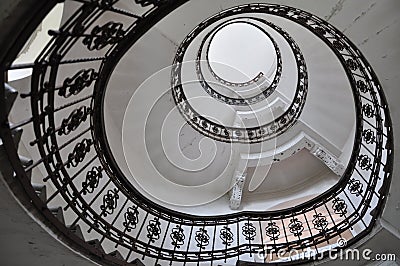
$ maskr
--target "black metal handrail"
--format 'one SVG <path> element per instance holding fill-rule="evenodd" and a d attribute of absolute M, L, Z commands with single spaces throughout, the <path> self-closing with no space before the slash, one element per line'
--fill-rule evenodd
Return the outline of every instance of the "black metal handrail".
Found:
<path fill-rule="evenodd" d="M 10 66 L 10 62 L 14 59 L 28 37 L 30 29 L 21 34 L 14 47 L 3 53 L 8 53 L 1 65 L 3 71 L 19 68 L 33 68 L 30 92 L 23 96 L 29 100 L 32 116 L 11 125 L 8 118 L 9 104 L 6 93 L 9 89 L 1 79 L 0 100 L 0 133 L 4 148 L 16 177 L 35 207 L 67 240 L 97 257 L 100 262 L 124 265 L 140 254 L 144 257 L 153 257 L 155 264 L 169 261 L 192 262 L 238 259 L 257 254 L 276 254 L 280 249 L 301 251 L 310 246 L 319 253 L 319 245 L 329 243 L 357 224 L 362 229 L 352 239 L 348 239 L 348 245 L 352 245 L 370 232 L 382 210 L 391 180 L 393 161 L 393 136 L 390 115 L 381 85 L 371 67 L 356 46 L 338 30 L 323 20 L 307 12 L 286 6 L 267 4 L 249 4 L 222 11 L 208 20 L 210 24 L 224 17 L 252 13 L 276 15 L 299 24 L 319 37 L 335 54 L 343 66 L 352 88 L 356 113 L 355 141 L 349 165 L 338 183 L 320 196 L 294 207 L 282 210 L 262 212 L 241 212 L 223 216 L 203 217 L 177 212 L 158 205 L 145 197 L 127 181 L 114 158 L 108 143 L 103 120 L 103 101 L 108 81 L 117 63 L 130 47 L 156 23 L 186 1 L 135 1 L 149 10 L 141 16 L 114 7 L 119 1 L 92 1 L 78 0 L 81 6 L 58 31 L 51 32 L 53 39 L 32 65 Z M 34 129 L 35 138 L 30 144 L 40 152 L 40 158 L 33 158 L 33 164 L 24 164 L 19 158 L 13 137 L 20 127 Z M 40 167 L 45 170 L 44 184 L 51 184 L 57 189 L 50 197 L 41 198 L 29 179 L 32 170 Z M 49 207 L 56 197 L 63 202 L 63 210 L 73 217 L 72 223 L 64 224 Z M 72 232 L 77 225 L 98 239 L 97 243 L 86 241 Z M 89 56 L 76 58 L 70 55 L 73 47 L 83 45 Z M 105 254 L 101 247 L 105 242 L 114 246 L 125 256 L 117 256 L 113 253 Z M 113 13 L 115 21 L 97 23 L 107 11 Z M 79 70 L 66 77 L 62 73 L 69 66 Z M 131 24 L 127 25 L 118 21 L 118 16 L 131 18 Z M 39 23 L 42 16 L 26 21 Z M 55 3 L 47 3 L 44 10 L 48 10 Z M 198 27 L 205 27 L 204 21 Z"/>
<path fill-rule="evenodd" d="M 204 90 L 212 97 L 229 105 L 252 105 L 265 99 L 274 92 L 282 74 L 282 62 L 280 50 L 276 42 L 268 32 L 258 25 L 247 21 L 242 21 L 237 18 L 234 18 L 222 23 L 217 26 L 204 37 L 201 43 L 196 60 L 197 75 Z M 209 53 L 210 45 L 215 35 L 223 28 L 234 23 L 243 23 L 251 25 L 262 31 L 272 42 L 275 50 L 277 65 L 273 80 L 270 85 L 263 85 L 266 80 L 260 84 L 256 84 L 264 75 L 262 71 L 255 77 L 249 81 L 241 83 L 236 83 L 225 80 L 217 75 L 213 70 L 210 64 L 209 57 Z M 200 62 L 202 59 L 203 48 L 207 41 L 208 44 L 206 50 L 206 56 L 205 60 L 209 71 L 216 81 L 224 85 L 231 87 L 247 87 L 251 85 L 261 91 L 257 95 L 250 97 L 243 97 L 235 98 L 224 95 L 212 88 L 204 78 Z"/>
<path fill-rule="evenodd" d="M 187 122 L 195 129 L 202 134 L 219 141 L 245 143 L 255 143 L 268 140 L 278 136 L 295 124 L 300 115 L 305 103 L 308 89 L 308 75 L 305 60 L 298 46 L 290 36 L 290 35 L 279 27 L 265 20 L 253 19 L 269 26 L 283 36 L 290 45 L 296 61 L 297 67 L 297 83 L 295 95 L 291 104 L 284 113 L 270 122 L 254 127 L 248 128 L 227 126 L 216 123 L 198 113 L 190 104 L 190 101 L 186 98 L 184 89 L 181 83 L 181 70 L 186 50 L 197 35 L 214 22 L 214 17 L 211 17 L 205 22 L 194 29 L 183 41 L 176 54 L 171 75 L 172 79 L 171 83 L 174 100 L 179 110 Z M 261 93 L 249 99 L 264 99 L 270 95 L 278 85 L 281 70 L 281 66 L 271 86 Z M 198 54 L 197 62 L 199 81 L 205 90 L 210 90 L 210 86 L 205 81 L 198 64 L 200 59 Z M 245 104 L 249 104 L 248 99 L 243 99 Z M 219 16 L 219 20 L 225 18 L 224 16 Z M 229 17 L 229 13 L 225 15 Z"/>

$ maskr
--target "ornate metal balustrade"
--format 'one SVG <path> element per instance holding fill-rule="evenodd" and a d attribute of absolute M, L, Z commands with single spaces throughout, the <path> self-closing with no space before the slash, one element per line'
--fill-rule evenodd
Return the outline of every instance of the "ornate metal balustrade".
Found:
<path fill-rule="evenodd" d="M 308 77 L 306 65 L 304 58 L 298 46 L 290 36 L 290 35 L 279 27 L 262 19 L 249 18 L 269 26 L 283 36 L 290 45 L 296 61 L 297 66 L 297 83 L 295 96 L 291 104 L 283 114 L 268 123 L 254 127 L 249 128 L 225 126 L 214 122 L 198 113 L 190 104 L 190 100 L 186 98 L 184 89 L 181 80 L 181 76 L 182 66 L 186 50 L 194 39 L 198 35 L 215 21 L 231 16 L 230 12 L 217 15 L 218 19 L 214 16 L 208 19 L 195 28 L 183 41 L 177 51 L 173 66 L 172 75 L 172 88 L 174 100 L 179 110 L 185 119 L 191 126 L 202 134 L 213 139 L 226 142 L 255 143 L 271 139 L 283 133 L 295 123 L 300 115 L 305 103 L 308 89 Z M 236 103 L 240 105 L 244 104 L 249 105 L 265 99 L 274 91 L 278 84 L 282 69 L 280 66 L 270 87 L 253 97 L 240 99 L 226 97 L 222 98 L 216 96 L 224 101 Z M 196 62 L 199 81 L 202 86 L 210 95 L 216 91 L 207 83 L 203 76 L 199 62 L 201 54 L 201 45 Z M 279 54 L 279 50 L 275 50 Z"/>
<path fill-rule="evenodd" d="M 227 21 L 217 26 L 204 37 L 198 52 L 196 63 L 197 75 L 202 86 L 207 93 L 214 98 L 228 105 L 252 105 L 268 98 L 275 90 L 279 82 L 282 72 L 282 62 L 280 49 L 275 41 L 266 30 L 254 23 L 247 21 L 243 21 L 239 18 L 235 18 Z M 265 75 L 262 72 L 251 80 L 247 82 L 239 83 L 234 83 L 223 79 L 214 72 L 210 64 L 209 57 L 209 53 L 210 45 L 216 33 L 225 27 L 236 23 L 243 23 L 251 25 L 262 31 L 271 41 L 275 49 L 277 64 L 275 75 L 270 85 L 267 85 L 265 80 L 260 84 L 256 83 Z M 207 65 L 207 68 L 216 81 L 224 85 L 231 87 L 247 87 L 251 86 L 256 88 L 261 93 L 258 93 L 254 96 L 245 98 L 241 97 L 235 98 L 224 95 L 220 93 L 207 83 L 204 77 L 200 61 L 204 60 L 202 55 L 205 43 L 207 43 L 205 61 Z"/>
<path fill-rule="evenodd" d="M 33 64 L 10 65 L 29 36 L 30 27 L 20 35 L 11 49 L 3 52 L 2 71 L 29 68 L 33 70 L 29 92 L 22 95 L 29 104 L 32 116 L 20 121 L 9 121 L 9 112 L 19 112 L 10 108 L 17 92 L 1 81 L 0 98 L 0 131 L 2 143 L 10 163 L 10 168 L 26 194 L 42 219 L 47 221 L 66 242 L 105 264 L 125 265 L 139 256 L 143 259 L 152 258 L 155 265 L 176 262 L 187 264 L 208 261 L 215 262 L 242 259 L 250 259 L 258 254 L 276 254 L 280 249 L 305 251 L 309 247 L 322 254 L 321 246 L 332 243 L 350 229 L 358 227 L 358 233 L 346 243 L 352 245 L 370 232 L 383 207 L 391 179 L 393 159 L 393 142 L 391 121 L 387 104 L 380 84 L 370 65 L 352 42 L 338 30 L 323 20 L 307 12 L 286 6 L 267 4 L 249 4 L 222 11 L 198 26 L 186 39 L 193 38 L 196 31 L 221 18 L 245 14 L 268 14 L 282 17 L 297 23 L 317 36 L 333 51 L 343 66 L 352 88 L 357 118 L 356 123 L 355 141 L 349 165 L 339 183 L 316 198 L 295 207 L 276 211 L 260 212 L 242 212 L 223 216 L 205 217 L 181 213 L 159 206 L 142 195 L 122 174 L 108 144 L 103 119 L 103 100 L 108 81 L 116 64 L 129 48 L 157 22 L 186 1 L 134 1 L 149 10 L 140 16 L 117 7 L 118 1 L 105 0 L 94 1 L 78 0 L 80 6 L 61 28 L 51 32 L 53 38 Z M 30 143 L 40 154 L 30 162 L 20 159 L 16 143 L 21 130 L 33 130 L 35 137 Z M 46 173 L 42 184 L 55 188 L 54 193 L 47 195 L 43 187 L 31 184 L 31 175 L 36 168 Z M 86 50 L 87 57 L 74 58 L 74 47 Z M 26 23 L 39 23 L 42 17 L 26 18 Z M 50 207 L 56 198 L 61 203 L 62 210 Z M 104 15 L 113 14 L 113 21 L 102 21 Z M 54 3 L 47 1 L 42 10 L 49 10 Z M 102 246 L 112 247 L 116 250 L 106 254 Z M 299 64 L 304 60 L 300 52 L 296 53 Z M 307 83 L 299 70 L 299 82 Z M 60 217 L 64 211 L 68 216 L 68 221 Z M 296 52 L 299 48 L 291 42 L 292 47 Z M 177 99 L 185 96 L 177 94 Z"/>

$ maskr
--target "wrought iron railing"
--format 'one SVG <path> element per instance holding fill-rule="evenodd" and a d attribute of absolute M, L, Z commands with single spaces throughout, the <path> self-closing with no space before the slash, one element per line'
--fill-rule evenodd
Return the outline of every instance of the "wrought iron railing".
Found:
<path fill-rule="evenodd" d="M 31 202 L 27 203 L 36 207 L 39 213 L 67 243 L 74 243 L 76 248 L 91 255 L 101 263 L 123 265 L 137 258 L 143 259 L 152 258 L 153 265 L 177 262 L 185 264 L 209 261 L 217 263 L 223 261 L 249 260 L 261 253 L 262 255 L 275 254 L 280 250 L 305 250 L 310 247 L 318 253 L 325 253 L 321 247 L 332 243 L 350 229 L 358 228 L 356 234 L 346 242 L 348 246 L 366 236 L 372 229 L 382 210 L 390 183 L 393 161 L 393 141 L 390 115 L 381 85 L 371 67 L 355 45 L 338 30 L 323 20 L 307 12 L 286 6 L 267 4 L 249 4 L 222 11 L 206 21 L 210 23 L 229 16 L 248 14 L 269 14 L 290 20 L 319 37 L 334 53 L 344 68 L 353 92 L 356 115 L 355 141 L 349 165 L 338 183 L 320 196 L 294 207 L 275 211 L 241 212 L 220 216 L 196 216 L 167 209 L 146 198 L 126 179 L 114 158 L 108 143 L 103 120 L 103 100 L 108 81 L 116 64 L 129 48 L 156 23 L 186 1 L 137 1 L 146 11 L 140 16 L 118 7 L 118 1 L 104 0 L 100 1 L 78 0 L 79 8 L 68 19 L 61 28 L 50 32 L 53 38 L 33 64 L 10 65 L 29 36 L 29 29 L 19 36 L 11 50 L 1 51 L 6 55 L 1 65 L 4 72 L 14 69 L 31 68 L 33 72 L 29 92 L 21 95 L 30 107 L 31 116 L 19 121 L 9 121 L 9 111 L 14 112 L 11 108 L 16 92 L 3 82 L 0 91 L 0 130 L 2 143 L 15 176 Z M 29 164 L 20 159 L 14 140 L 20 129 L 33 130 L 35 138 L 29 143 L 41 154 Z M 46 195 L 45 187 L 30 183 L 32 171 L 40 168 L 45 174 L 42 184 L 56 188 L 52 194 Z M 74 48 L 78 46 L 88 54 L 84 57 L 74 57 Z M 233 131 L 226 136 L 221 127 L 221 140 L 235 141 Z M 101 21 L 104 14 L 113 15 L 113 21 Z M 26 23 L 39 23 L 38 17 L 26 19 Z M 304 59 L 298 51 L 296 57 L 300 66 Z M 306 80 L 299 68 L 299 79 L 306 85 Z M 47 2 L 42 10 L 48 10 L 55 3 Z M 105 245 L 116 250 L 108 253 L 104 252 Z M 49 207 L 56 201 L 63 209 Z M 182 94 L 175 90 L 178 105 Z M 204 21 L 195 30 L 207 27 Z M 294 42 L 290 42 L 294 51 L 299 50 Z M 64 212 L 69 219 L 60 218 Z M 187 39 L 194 36 L 193 31 Z"/>
<path fill-rule="evenodd" d="M 226 142 L 255 143 L 265 141 L 273 138 L 283 133 L 295 123 L 300 115 L 305 103 L 308 89 L 308 75 L 305 60 L 298 46 L 288 33 L 284 31 L 279 27 L 262 19 L 249 18 L 269 26 L 283 36 L 290 45 L 296 61 L 297 66 L 297 83 L 295 95 L 291 104 L 284 113 L 270 122 L 254 127 L 249 128 L 229 126 L 216 123 L 200 114 L 190 105 L 190 101 L 186 97 L 184 89 L 181 79 L 182 66 L 186 50 L 194 39 L 203 31 L 216 21 L 232 15 L 224 12 L 210 18 L 197 26 L 183 41 L 178 49 L 174 62 L 172 73 L 172 89 L 175 102 L 179 110 L 186 120 L 191 126 L 202 134 L 213 139 Z M 268 97 L 274 91 L 278 84 L 282 69 L 280 64 L 275 79 L 269 87 L 253 97 L 239 99 L 226 97 L 224 98 L 228 103 L 232 101 L 240 105 L 244 104 L 248 105 L 253 104 Z M 201 47 L 197 59 L 197 72 L 200 84 L 209 94 L 213 94 L 215 91 L 204 78 L 199 62 L 201 53 Z M 278 55 L 279 50 L 275 50 Z"/>
<path fill-rule="evenodd" d="M 268 98 L 275 90 L 279 82 L 282 72 L 282 62 L 280 49 L 275 41 L 268 32 L 258 25 L 248 21 L 241 21 L 241 19 L 236 18 L 224 22 L 217 26 L 204 37 L 201 43 L 196 60 L 196 66 L 198 78 L 204 90 L 212 97 L 229 105 L 252 105 Z M 265 78 L 261 84 L 257 83 L 264 75 L 262 71 L 255 77 L 249 81 L 241 83 L 236 83 L 228 81 L 218 76 L 212 69 L 209 58 L 209 53 L 210 45 L 213 39 L 218 32 L 225 27 L 236 23 L 243 23 L 251 25 L 262 31 L 271 41 L 275 49 L 277 65 L 274 77 L 270 85 L 268 85 Z M 229 87 L 255 87 L 259 93 L 251 97 L 238 97 L 236 98 L 227 96 L 222 94 L 207 83 L 204 77 L 200 61 L 202 60 L 206 62 L 208 70 L 216 81 Z M 263 24 L 267 26 L 267 22 L 264 19 Z M 203 54 L 203 50 L 205 50 L 205 60 Z M 207 44 L 206 49 L 203 47 Z"/>

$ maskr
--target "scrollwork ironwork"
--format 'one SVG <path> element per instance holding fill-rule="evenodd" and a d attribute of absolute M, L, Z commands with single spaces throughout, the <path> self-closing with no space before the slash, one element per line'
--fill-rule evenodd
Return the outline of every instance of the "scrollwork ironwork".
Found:
<path fill-rule="evenodd" d="M 216 27 L 206 35 L 201 44 L 196 60 L 196 72 L 199 79 L 199 82 L 205 91 L 212 97 L 229 105 L 251 105 L 259 102 L 265 99 L 274 92 L 279 82 L 282 72 L 282 62 L 280 50 L 277 44 L 268 32 L 259 26 L 248 20 L 244 21 L 237 19 L 233 19 L 224 22 Z M 209 53 L 210 45 L 215 35 L 221 29 L 231 24 L 238 23 L 238 22 L 252 25 L 262 31 L 271 41 L 275 49 L 276 54 L 277 66 L 276 72 L 270 85 L 260 84 L 255 84 L 265 75 L 261 72 L 254 78 L 248 82 L 240 83 L 229 82 L 219 77 L 213 70 L 209 61 Z M 205 80 L 201 65 L 201 61 L 203 50 L 203 48 L 208 40 L 208 46 L 206 50 L 206 62 L 211 75 L 220 83 L 232 87 L 246 87 L 252 85 L 257 87 L 261 91 L 257 95 L 249 97 L 244 97 L 234 98 L 222 94 L 216 90 Z M 264 20 L 252 19 L 254 20 L 268 25 L 268 22 Z"/>
<path fill-rule="evenodd" d="M 325 231 L 328 225 L 328 222 L 326 216 L 321 213 L 316 213 L 318 214 L 313 215 L 313 219 L 312 222 L 314 226 L 314 228 L 321 232 Z"/>
<path fill-rule="evenodd" d="M 103 202 L 101 206 L 100 204 L 101 214 L 101 215 L 106 216 L 114 213 L 114 211 L 117 207 L 117 203 L 119 198 L 118 192 L 120 192 L 116 189 L 112 190 L 108 190 L 107 195 L 106 193 L 103 197 Z"/>
<path fill-rule="evenodd" d="M 363 93 L 367 93 L 368 91 L 368 87 L 365 83 L 364 81 L 360 80 L 359 79 L 356 83 L 357 88 Z"/>
<path fill-rule="evenodd" d="M 362 109 L 363 111 L 363 113 L 366 117 L 371 118 L 375 115 L 374 114 L 375 111 L 372 105 L 368 103 L 366 104 L 364 104 Z"/>
<path fill-rule="evenodd" d="M 54 184 L 60 199 L 79 217 L 78 222 L 87 225 L 100 236 L 109 242 L 121 246 L 128 251 L 162 260 L 185 262 L 219 261 L 247 254 L 254 254 L 255 249 L 262 246 L 262 236 L 258 237 L 253 236 L 252 227 L 243 228 L 240 235 L 240 224 L 244 221 L 260 221 L 260 234 L 264 232 L 261 225 L 273 221 L 282 221 L 282 225 L 293 218 L 292 232 L 288 222 L 289 230 L 294 236 L 300 227 L 297 222 L 304 219 L 304 223 L 314 226 L 314 230 L 324 229 L 316 236 L 310 236 L 299 244 L 298 239 L 280 237 L 278 243 L 268 243 L 272 248 L 269 252 L 274 253 L 281 245 L 301 250 L 310 247 L 317 247 L 333 239 L 353 226 L 364 223 L 363 230 L 355 238 L 349 239 L 350 245 L 369 233 L 381 211 L 388 191 L 393 165 L 393 146 L 392 129 L 388 107 L 378 80 L 371 67 L 356 47 L 342 33 L 316 17 L 301 10 L 270 4 L 249 4 L 223 11 L 213 17 L 214 22 L 221 18 L 245 13 L 278 15 L 301 25 L 326 43 L 336 54 L 348 76 L 358 114 L 363 114 L 356 117 L 355 145 L 352 156 L 352 168 L 348 169 L 337 186 L 322 197 L 318 197 L 300 206 L 274 212 L 240 213 L 211 217 L 201 217 L 174 212 L 153 203 L 125 184 L 116 164 L 107 156 L 109 152 L 105 146 L 106 141 L 99 132 L 102 128 L 98 119 L 102 96 L 107 86 L 101 86 L 109 76 L 106 70 L 115 65 L 122 47 L 121 38 L 108 46 L 113 50 L 107 51 L 108 58 L 101 63 L 91 84 L 86 77 L 69 79 L 64 88 L 58 89 L 54 80 L 50 80 L 49 72 L 56 74 L 59 60 L 49 62 L 51 58 L 68 53 L 68 47 L 62 45 L 64 41 L 72 44 L 78 34 L 69 36 L 63 35 L 55 36 L 55 41 L 35 63 L 35 70 L 32 77 L 31 105 L 33 117 L 32 121 L 36 142 L 40 155 L 37 165 L 43 164 L 49 176 L 46 182 Z M 63 99 L 77 94 L 85 88 L 91 85 L 94 81 L 98 82 L 91 107 L 96 111 L 90 114 L 94 126 L 92 133 L 93 140 L 89 142 L 87 135 L 81 136 L 75 141 L 59 143 L 69 138 L 57 136 L 56 126 L 61 124 L 62 119 L 53 114 L 65 104 L 76 107 L 75 103 Z M 104 168 L 102 175 L 110 178 L 110 184 L 99 189 L 99 201 L 112 189 L 118 187 L 120 196 L 126 196 L 129 206 L 138 206 L 124 211 L 123 204 L 114 205 L 114 199 L 108 198 L 103 205 L 106 211 L 115 214 L 115 224 L 104 216 L 101 211 L 87 203 L 84 194 L 92 190 L 90 183 L 98 184 L 92 175 L 86 180 L 87 186 L 80 191 L 82 176 L 73 176 L 80 171 L 85 174 L 83 162 L 90 146 L 95 143 L 98 158 L 92 162 L 88 162 L 87 167 L 99 164 Z M 17 150 L 11 138 L 11 131 L 5 119 L 1 118 L 0 124 L 6 126 L 0 128 L 0 132 L 17 178 L 29 195 L 36 195 L 17 155 Z M 180 225 L 188 233 L 192 228 L 194 232 L 186 235 L 187 250 L 178 250 L 165 246 L 161 247 L 156 241 L 161 238 L 161 230 L 171 225 L 175 228 Z M 206 122 L 206 129 L 215 134 L 221 134 L 224 138 L 248 136 L 252 138 L 271 132 L 279 132 L 279 124 L 239 132 Z M 334 221 L 328 217 L 314 217 L 315 224 L 311 222 L 309 217 L 321 208 L 329 207 L 338 216 L 351 211 L 338 200 L 348 197 L 352 199 L 359 197 L 351 203 L 359 210 L 351 220 L 346 218 Z M 77 24 L 90 28 L 92 24 L 87 19 L 90 14 L 100 11 L 101 5 L 93 2 L 84 1 L 84 12 L 71 20 L 71 29 Z M 137 40 L 140 35 L 142 25 L 138 22 L 124 36 Z M 82 144 L 65 161 L 59 147 L 68 149 L 78 142 Z M 357 76 L 345 62 L 350 57 L 358 65 Z M 35 197 L 32 203 L 39 210 L 47 210 L 47 206 Z M 185 111 L 191 119 L 198 119 L 197 115 L 186 106 Z M 157 6 L 145 16 L 157 15 L 162 18 Z M 215 238 L 196 233 L 199 226 Z M 50 221 L 54 220 L 54 215 L 46 211 L 41 214 Z M 97 254 L 106 264 L 108 256 L 99 250 Z M 360 159 L 367 152 L 363 147 L 368 145 L 370 160 Z M 123 259 L 116 259 L 111 262 L 125 266 L 127 261 Z M 65 226 L 60 235 L 70 236 L 69 229 Z M 319 25 L 325 31 L 323 35 L 315 30 L 315 25 Z M 128 234 L 136 225 L 138 234 Z M 91 251 L 92 247 L 87 248 L 82 241 L 83 251 Z M 124 47 L 132 45 L 129 41 L 124 40 Z M 177 92 L 177 98 L 180 102 L 184 97 Z M 82 59 L 69 61 L 74 63 L 87 61 Z M 362 218 L 367 215 L 372 217 L 369 222 Z M 297 110 L 290 110 L 289 115 L 296 115 Z M 366 112 L 362 109 L 371 109 L 365 105 L 370 104 L 373 109 Z M 128 210 L 133 212 L 133 216 L 125 216 Z M 0 106 L 4 105 L 4 99 L 0 96 Z M 234 227 L 238 228 L 238 235 L 233 234 Z M 57 88 L 60 96 L 55 100 Z M 296 99 L 295 105 L 303 103 Z M 49 97 L 43 97 L 44 93 L 49 93 Z M 285 226 L 280 232 L 283 236 Z M 62 62 L 68 65 L 68 59 Z M 198 125 L 204 125 L 199 119 Z M 205 247 L 206 238 L 209 244 Z M 71 165 L 79 168 L 71 169 Z M 136 217 L 135 208 L 139 212 Z M 148 23 L 154 23 L 149 18 Z M 138 217 L 144 217 L 139 222 Z M 303 73 L 298 74 L 302 79 Z M 83 30 L 76 33 L 83 34 Z M 49 105 L 49 109 L 42 108 Z M 117 208 L 105 207 L 109 205 Z M 164 236 L 168 237 L 167 230 Z"/>
<path fill-rule="evenodd" d="M 207 232 L 208 231 L 203 228 L 200 228 L 199 230 L 195 232 L 195 240 L 197 243 L 197 247 L 201 248 L 199 249 L 204 249 L 209 245 L 210 237 Z"/>
<path fill-rule="evenodd" d="M 265 227 L 266 234 L 270 239 L 271 240 L 278 240 L 278 239 L 280 235 L 280 229 L 276 224 L 276 222 L 269 222 L 266 228 Z"/>
<path fill-rule="evenodd" d="M 139 212 L 137 207 L 128 207 L 128 208 L 124 215 L 124 220 L 123 225 L 125 228 L 127 232 L 131 232 L 132 229 L 135 229 L 137 224 L 139 220 L 138 219 Z"/>
<path fill-rule="evenodd" d="M 63 119 L 59 130 L 58 133 L 59 136 L 63 135 L 67 135 L 78 128 L 81 123 L 86 121 L 87 117 L 89 116 L 91 112 L 91 108 L 86 106 L 82 106 L 79 108 L 74 110 L 67 118 Z"/>
<path fill-rule="evenodd" d="M 255 226 L 251 223 L 247 222 L 242 227 L 242 233 L 246 240 L 254 240 L 256 235 L 256 230 Z"/>
<path fill-rule="evenodd" d="M 228 246 L 229 246 L 233 243 L 234 239 L 234 236 L 231 230 L 228 226 L 224 226 L 220 231 L 220 232 L 219 236 L 222 241 L 222 244 Z"/>
<path fill-rule="evenodd" d="M 346 215 L 347 211 L 347 206 L 346 202 L 342 199 L 338 197 L 333 200 L 333 205 L 332 207 L 335 213 L 335 214 L 339 214 L 340 217 L 342 217 Z"/>
<path fill-rule="evenodd" d="M 350 58 L 346 60 L 346 63 L 349 68 L 354 71 L 358 69 L 358 66 L 356 61 Z"/>
<path fill-rule="evenodd" d="M 365 129 L 363 132 L 363 136 L 364 140 L 367 144 L 371 144 L 375 142 L 375 133 L 370 129 Z"/>
<path fill-rule="evenodd" d="M 76 73 L 73 77 L 65 79 L 62 86 L 58 91 L 58 95 L 64 97 L 64 98 L 68 98 L 79 93 L 84 89 L 88 87 L 98 78 L 98 74 L 94 69 L 90 68 L 91 69 L 83 69 Z"/>
<path fill-rule="evenodd" d="M 160 238 L 161 230 L 160 224 L 161 226 L 161 224 L 158 218 L 156 216 L 154 219 L 150 220 L 146 228 L 147 228 L 147 237 L 149 240 L 149 241 L 154 243 L 154 242 Z"/>
<path fill-rule="evenodd" d="M 102 26 L 95 26 L 92 30 L 90 35 L 85 37 L 82 42 L 90 50 L 100 50 L 109 45 L 114 44 L 121 40 L 126 32 L 123 29 L 123 23 L 114 22 L 110 21 Z"/>
<path fill-rule="evenodd" d="M 276 31 L 282 34 L 285 39 L 289 42 L 295 55 L 295 59 L 297 64 L 298 72 L 297 88 L 293 102 L 285 113 L 278 117 L 273 121 L 266 124 L 250 128 L 245 128 L 224 126 L 214 122 L 200 115 L 190 104 L 186 98 L 181 80 L 181 75 L 183 58 L 186 50 L 197 34 L 199 34 L 206 28 L 205 23 L 200 25 L 187 36 L 178 49 L 174 62 L 171 75 L 172 94 L 175 102 L 180 112 L 189 125 L 202 134 L 219 141 L 245 143 L 255 143 L 265 141 L 283 133 L 296 122 L 304 106 L 307 93 L 308 83 L 308 77 L 307 70 L 304 58 L 298 46 L 290 36 L 278 26 L 263 20 L 260 20 Z M 204 80 L 200 79 L 200 84 L 205 84 Z M 279 123 L 279 121 L 285 121 L 286 123 Z M 224 131 L 220 130 L 224 127 Z M 208 87 L 206 90 L 210 91 Z"/>
<path fill-rule="evenodd" d="M 294 218 L 290 219 L 290 222 L 288 226 L 289 228 L 289 230 L 293 235 L 298 237 L 301 236 L 303 231 L 304 231 L 304 227 L 302 222 L 297 218 Z"/>
<path fill-rule="evenodd" d="M 363 184 L 358 180 L 354 178 L 351 178 L 349 182 L 348 188 L 351 194 L 353 194 L 358 197 L 359 196 L 363 193 Z"/>
<path fill-rule="evenodd" d="M 90 148 L 93 143 L 92 139 L 89 139 L 85 138 L 79 143 L 75 146 L 72 152 L 68 155 L 68 159 L 67 164 L 66 163 L 67 168 L 73 167 L 77 167 L 79 163 L 80 163 L 85 159 L 86 155 L 86 154 L 90 152 Z"/>
<path fill-rule="evenodd" d="M 87 172 L 86 176 L 85 181 L 82 182 L 82 186 L 83 194 L 85 195 L 88 193 L 93 193 L 96 188 L 98 187 L 99 183 L 99 181 L 102 177 L 102 170 L 103 170 L 101 166 L 93 166 L 91 170 Z"/>
<path fill-rule="evenodd" d="M 359 155 L 357 159 L 358 161 L 358 166 L 363 170 L 370 170 L 372 166 L 371 162 L 371 158 L 367 155 Z"/>
<path fill-rule="evenodd" d="M 343 44 L 338 40 L 334 40 L 333 43 L 332 42 L 334 48 L 340 51 L 342 51 L 344 48 Z"/>
<path fill-rule="evenodd" d="M 177 225 L 176 227 L 172 229 L 172 231 L 170 235 L 172 241 L 171 244 L 177 248 L 180 248 L 184 243 L 185 238 L 184 231 L 181 226 Z"/>

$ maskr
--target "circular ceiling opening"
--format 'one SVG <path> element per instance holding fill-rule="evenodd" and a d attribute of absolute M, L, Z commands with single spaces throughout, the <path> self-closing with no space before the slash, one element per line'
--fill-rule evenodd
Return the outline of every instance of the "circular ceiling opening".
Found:
<path fill-rule="evenodd" d="M 244 22 L 236 22 L 222 27 L 216 32 L 211 41 L 208 53 L 208 58 L 210 66 L 217 76 L 227 81 L 235 83 L 242 83 L 247 82 L 257 77 L 261 72 L 268 77 L 271 73 L 275 65 L 276 55 L 273 43 L 266 34 L 254 25 Z"/>

